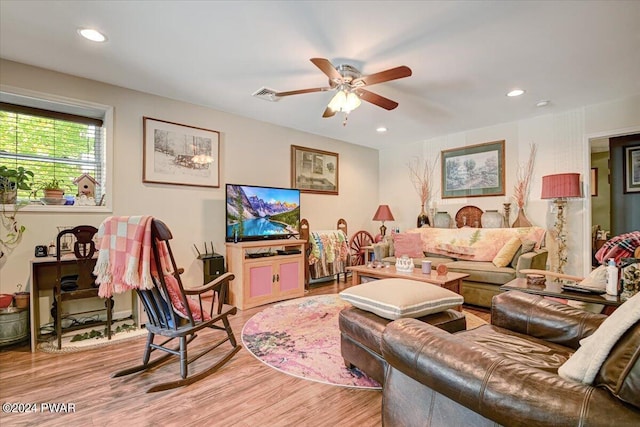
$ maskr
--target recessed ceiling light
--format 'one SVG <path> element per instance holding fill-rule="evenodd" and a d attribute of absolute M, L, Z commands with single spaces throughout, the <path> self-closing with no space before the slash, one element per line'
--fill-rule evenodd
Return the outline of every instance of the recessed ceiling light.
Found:
<path fill-rule="evenodd" d="M 92 41 L 97 42 L 103 42 L 107 39 L 105 35 L 94 29 L 84 28 L 80 28 L 79 30 L 78 28 L 78 33 L 85 38 Z"/>
<path fill-rule="evenodd" d="M 387 132 L 388 129 L 386 127 L 382 126 L 380 127 L 379 127 L 375 130 L 379 133 L 382 133 Z"/>
<path fill-rule="evenodd" d="M 509 97 L 516 97 L 521 95 L 525 93 L 525 91 L 521 89 L 514 89 L 507 93 L 508 98 Z"/>
<path fill-rule="evenodd" d="M 548 100 L 541 100 L 536 103 L 537 108 L 538 107 L 544 107 L 549 105 L 550 103 L 550 101 Z"/>

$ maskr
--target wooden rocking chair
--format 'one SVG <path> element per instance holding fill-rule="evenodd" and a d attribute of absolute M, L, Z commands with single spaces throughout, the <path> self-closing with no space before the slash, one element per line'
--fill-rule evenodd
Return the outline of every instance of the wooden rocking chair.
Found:
<path fill-rule="evenodd" d="M 211 374 L 228 362 L 241 347 L 237 344 L 227 316 L 236 314 L 237 308 L 224 303 L 228 289 L 228 284 L 235 276 L 230 273 L 226 273 L 207 284 L 194 288 L 183 288 L 173 254 L 169 245 L 172 234 L 163 222 L 154 219 L 152 225 L 152 248 L 158 273 L 163 271 L 159 244 L 165 243 L 174 273 L 165 278 L 161 273 L 154 289 L 136 291 L 142 303 L 149 319 L 146 325 L 148 335 L 142 364 L 137 366 L 114 373 L 113 378 L 147 370 L 160 364 L 173 355 L 179 356 L 181 379 L 155 385 L 146 392 L 162 391 L 190 384 Z M 188 358 L 187 351 L 188 344 L 197 337 L 196 333 L 205 328 L 225 331 L 224 336 L 196 354 Z M 231 349 L 217 358 L 212 365 L 196 374 L 188 375 L 188 365 L 228 341 L 231 345 Z M 209 311 L 203 308 L 203 294 L 213 292 L 213 297 Z M 156 349 L 167 353 L 150 362 L 151 355 Z M 156 334 L 167 338 L 160 343 L 153 343 Z M 198 301 L 192 300 L 189 305 L 188 295 L 198 295 Z M 176 338 L 180 342 L 177 347 L 167 345 Z M 176 306 L 181 304 L 182 313 L 178 313 Z M 171 299 L 170 289 L 173 283 L 174 293 Z"/>

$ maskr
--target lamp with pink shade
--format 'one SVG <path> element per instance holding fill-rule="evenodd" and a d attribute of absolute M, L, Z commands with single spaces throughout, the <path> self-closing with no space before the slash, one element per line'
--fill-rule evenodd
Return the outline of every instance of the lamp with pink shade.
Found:
<path fill-rule="evenodd" d="M 580 174 L 576 173 L 566 173 L 562 174 L 548 175 L 542 178 L 542 199 L 553 199 L 557 212 L 556 218 L 554 226 L 555 238 L 558 248 L 558 260 L 557 273 L 564 273 L 564 267 L 567 261 L 567 246 L 566 219 L 564 213 L 564 209 L 569 198 L 582 198 L 580 179 Z"/>
<path fill-rule="evenodd" d="M 380 228 L 380 232 L 382 236 L 385 236 L 386 231 L 386 227 L 384 224 L 385 221 L 393 221 L 394 219 L 393 215 L 390 210 L 389 205 L 379 205 L 375 214 L 374 213 L 373 221 L 382 221 L 382 224 Z"/>

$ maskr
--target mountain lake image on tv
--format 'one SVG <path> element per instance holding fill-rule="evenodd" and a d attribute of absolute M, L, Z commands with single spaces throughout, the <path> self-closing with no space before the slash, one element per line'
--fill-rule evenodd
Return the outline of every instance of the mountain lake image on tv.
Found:
<path fill-rule="evenodd" d="M 226 241 L 238 241 L 276 239 L 287 238 L 298 234 L 300 219 L 300 191 L 296 189 L 291 189 L 242 185 L 226 184 Z"/>

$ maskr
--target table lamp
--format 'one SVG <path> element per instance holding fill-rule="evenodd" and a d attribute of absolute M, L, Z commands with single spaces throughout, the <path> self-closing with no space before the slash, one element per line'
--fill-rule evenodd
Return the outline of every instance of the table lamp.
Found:
<path fill-rule="evenodd" d="M 394 219 L 393 215 L 388 205 L 379 205 L 375 214 L 374 215 L 373 220 L 378 221 L 382 221 L 382 224 L 380 228 L 380 232 L 382 236 L 385 236 L 386 231 L 386 227 L 384 224 L 385 221 L 393 221 Z"/>
<path fill-rule="evenodd" d="M 542 177 L 542 190 L 541 199 L 553 199 L 555 205 L 557 209 L 555 224 L 554 223 L 555 237 L 558 247 L 558 273 L 564 273 L 564 267 L 567 261 L 566 226 L 566 219 L 564 213 L 564 209 L 568 198 L 581 198 L 580 174 L 576 173 L 566 173 L 544 176 Z"/>

